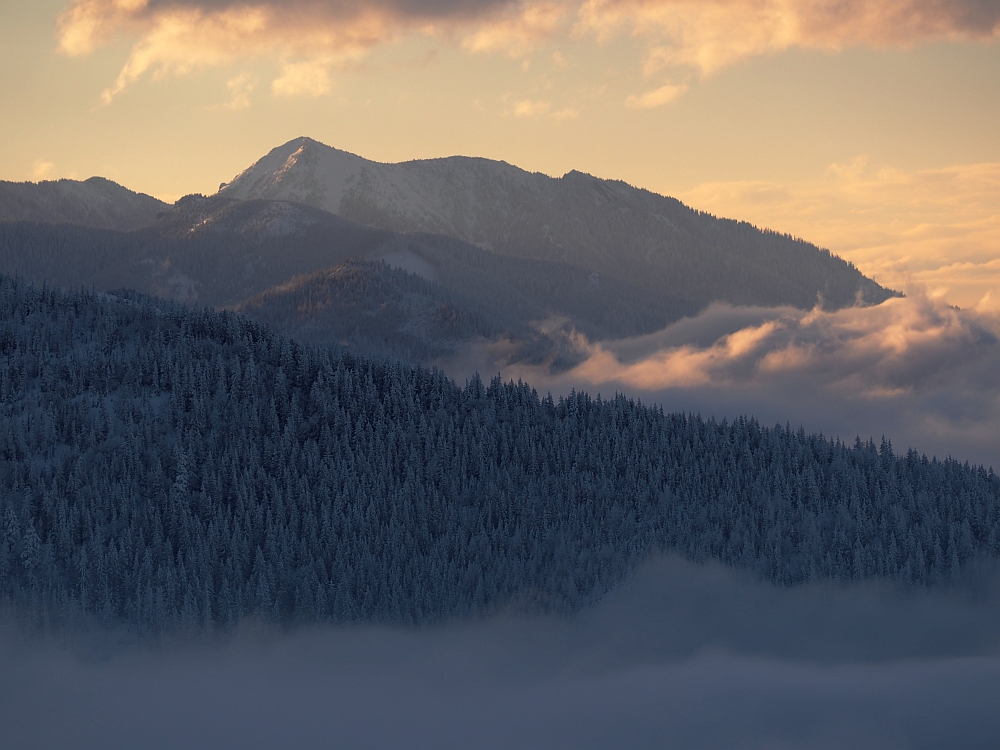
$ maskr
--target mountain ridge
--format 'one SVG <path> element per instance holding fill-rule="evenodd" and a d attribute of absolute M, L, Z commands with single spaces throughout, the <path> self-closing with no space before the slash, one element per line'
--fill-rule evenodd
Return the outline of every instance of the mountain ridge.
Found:
<path fill-rule="evenodd" d="M 570 364 L 575 356 L 565 334 L 574 329 L 593 339 L 618 338 L 650 333 L 699 309 L 693 301 L 639 288 L 557 261 L 525 259 L 495 254 L 456 239 L 428 234 L 403 234 L 365 226 L 301 203 L 190 195 L 159 214 L 154 224 L 131 232 L 31 222 L 0 222 L 0 270 L 36 283 L 66 288 L 82 285 L 102 291 L 129 288 L 189 304 L 237 309 L 315 344 L 349 346 L 364 354 L 399 357 L 408 361 L 432 362 L 478 337 L 505 342 L 503 357 Z M 562 320 L 556 328 L 541 332 L 536 321 Z"/>
<path fill-rule="evenodd" d="M 151 223 L 159 212 L 167 209 L 170 205 L 151 196 L 131 190 L 105 178 L 95 176 L 83 181 L 64 179 L 54 181 L 28 182 L 0 181 L 0 221 L 33 221 L 79 225 L 103 229 L 134 230 Z"/>
<path fill-rule="evenodd" d="M 504 255 L 565 262 L 642 287 L 686 297 L 705 305 L 713 301 L 770 306 L 789 304 L 806 310 L 818 302 L 831 310 L 861 303 L 876 304 L 899 294 L 881 287 L 847 262 L 803 240 L 691 209 L 678 200 L 619 181 L 597 178 L 574 169 L 557 178 L 520 169 L 505 162 L 461 156 L 382 164 L 326 145 L 304 136 L 274 149 L 219 190 L 219 196 L 301 201 L 363 224 L 399 232 L 426 232 L 453 237 Z"/>

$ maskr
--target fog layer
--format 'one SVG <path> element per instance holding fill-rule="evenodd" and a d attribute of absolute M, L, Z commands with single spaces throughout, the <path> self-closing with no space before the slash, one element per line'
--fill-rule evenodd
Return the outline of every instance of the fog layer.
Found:
<path fill-rule="evenodd" d="M 231 639 L 208 643 L 149 646 L 95 632 L 70 645 L 7 633 L 0 642 L 0 720 L 10 747 L 199 748 L 317 747 L 506 748 L 672 747 L 677 748 L 884 748 L 991 747 L 1000 732 L 1000 605 L 995 571 L 982 571 L 946 591 L 818 584 L 781 590 L 717 566 L 698 566 L 671 558 L 651 561 L 600 605 L 571 619 L 506 616 L 421 630 L 316 628 L 284 634 L 247 627 Z"/>
<path fill-rule="evenodd" d="M 507 367 L 503 377 L 522 378 L 541 390 L 565 393 L 574 388 L 608 396 L 618 390 L 673 411 L 689 411 L 719 418 L 753 414 L 764 424 L 790 424 L 847 440 L 888 437 L 898 451 L 912 446 L 926 455 L 951 456 L 1000 468 L 1000 317 L 987 310 L 961 310 L 921 296 L 889 300 L 875 307 L 856 307 L 832 312 L 716 305 L 650 336 L 594 343 L 577 336 L 572 342 L 587 357 L 583 363 L 559 375 L 539 367 Z M 463 363 L 445 363 L 461 378 L 470 366 Z M 483 355 L 471 366 L 489 368 Z"/>

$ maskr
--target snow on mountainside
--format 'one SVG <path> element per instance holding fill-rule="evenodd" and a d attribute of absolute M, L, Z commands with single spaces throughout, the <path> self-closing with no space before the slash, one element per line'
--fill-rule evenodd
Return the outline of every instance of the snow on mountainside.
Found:
<path fill-rule="evenodd" d="M 0 221 L 31 221 L 80 225 L 103 229 L 132 230 L 150 224 L 159 212 L 169 208 L 167 204 L 150 196 L 132 191 L 104 178 L 94 176 L 84 181 L 66 180 L 17 183 L 0 180 Z"/>
<path fill-rule="evenodd" d="M 275 149 L 220 189 L 220 195 L 243 200 L 261 198 L 302 202 L 347 217 L 399 231 L 419 231 L 445 234 L 492 249 L 493 239 L 488 213 L 512 214 L 511 199 L 517 195 L 516 204 L 531 203 L 542 195 L 551 178 L 539 173 L 530 173 L 505 163 L 480 158 L 456 157 L 389 164 L 374 162 L 303 137 Z"/>
<path fill-rule="evenodd" d="M 308 138 L 299 138 L 273 150 L 229 183 L 221 185 L 219 193 L 235 199 L 263 198 L 301 202 L 336 213 L 345 190 L 356 174 L 371 162 L 360 157 L 325 146 Z"/>
<path fill-rule="evenodd" d="M 298 138 L 274 150 L 220 189 L 220 198 L 296 200 L 370 226 L 402 232 L 422 231 L 454 237 L 504 255 L 564 262 L 641 287 L 706 303 L 717 300 L 740 304 L 814 306 L 818 300 L 830 309 L 857 303 L 875 304 L 895 295 L 830 253 L 801 240 L 695 211 L 678 201 L 617 181 L 600 179 L 573 170 L 557 179 L 484 158 L 456 157 L 385 164 L 370 161 L 306 138 Z"/>

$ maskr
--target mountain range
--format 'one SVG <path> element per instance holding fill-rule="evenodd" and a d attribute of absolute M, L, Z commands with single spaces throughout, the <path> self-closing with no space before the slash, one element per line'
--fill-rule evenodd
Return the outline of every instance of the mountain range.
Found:
<path fill-rule="evenodd" d="M 641 287 L 694 300 L 702 305 L 721 300 L 731 304 L 813 306 L 820 296 L 825 307 L 838 308 L 861 301 L 875 305 L 892 295 L 842 260 L 804 241 L 693 210 L 678 201 L 613 180 L 604 180 L 574 170 L 558 179 L 488 159 L 460 157 L 381 164 L 330 147 L 308 138 L 297 138 L 277 148 L 221 188 L 219 195 L 241 199 L 289 200 L 317 207 L 364 224 L 400 232 L 426 232 L 457 238 L 501 255 L 564 262 Z"/>
<path fill-rule="evenodd" d="M 556 179 L 495 161 L 461 157 L 391 164 L 375 163 L 302 137 L 275 149 L 211 196 L 189 195 L 171 206 L 99 178 L 78 182 L 0 183 L 0 271 L 62 288 L 85 286 L 104 291 L 126 288 L 187 303 L 233 309 L 314 344 L 347 346 L 365 354 L 431 363 L 454 354 L 473 341 L 493 342 L 497 361 L 527 360 L 557 367 L 574 363 L 574 331 L 596 341 L 649 334 L 716 301 L 742 305 L 840 308 L 856 304 L 877 304 L 894 295 L 839 258 L 802 240 L 698 212 L 673 199 L 574 171 Z"/>
<path fill-rule="evenodd" d="M 134 192 L 102 177 L 92 177 L 82 182 L 66 179 L 33 183 L 0 182 L 0 221 L 33 221 L 81 225 L 91 227 L 126 231 L 139 228 L 153 222 L 157 213 L 168 208 L 168 204 L 148 195 Z"/>

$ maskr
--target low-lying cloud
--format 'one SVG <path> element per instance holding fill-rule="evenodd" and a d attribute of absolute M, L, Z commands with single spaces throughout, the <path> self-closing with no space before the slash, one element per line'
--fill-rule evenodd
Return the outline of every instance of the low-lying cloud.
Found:
<path fill-rule="evenodd" d="M 68 647 L 8 634 L 0 639 L 0 715 L 6 743 L 19 748 L 261 748 L 265 747 L 554 748 L 885 748 L 991 748 L 1000 732 L 996 695 L 1000 694 L 1000 619 L 995 574 L 988 572 L 950 591 L 903 589 L 885 585 L 806 585 L 784 590 L 715 565 L 699 566 L 670 558 L 652 560 L 596 608 L 568 619 L 504 616 L 419 630 L 365 627 L 308 629 L 286 634 L 246 632 L 216 645 Z"/>
<path fill-rule="evenodd" d="M 876 307 L 854 307 L 836 311 L 741 307 L 714 305 L 695 317 L 682 320 L 655 334 L 632 339 L 592 343 L 577 335 L 572 341 L 585 360 L 571 369 L 556 375 L 542 368 L 516 365 L 503 369 L 503 377 L 522 378 L 540 389 L 563 393 L 572 388 L 604 393 L 623 392 L 671 410 L 691 411 L 720 418 L 751 414 L 766 424 L 787 423 L 846 440 L 888 437 L 899 451 L 912 447 L 928 455 L 951 456 L 1000 467 L 1000 317 L 994 312 L 959 309 L 921 295 L 890 300 Z"/>
<path fill-rule="evenodd" d="M 929 0 L 664 0 L 371 0 L 356 3 L 329 0 L 73 0 L 59 19 L 60 50 L 69 55 L 87 54 L 121 33 L 137 40 L 116 81 L 102 95 L 106 103 L 144 76 L 181 75 L 199 68 L 231 64 L 240 59 L 269 56 L 283 64 L 319 66 L 328 71 L 383 43 L 411 34 L 442 35 L 470 52 L 500 52 L 519 57 L 553 39 L 601 42 L 622 33 L 641 39 L 646 48 L 644 73 L 655 76 L 663 68 L 682 69 L 705 76 L 747 57 L 778 52 L 793 47 L 835 49 L 853 46 L 906 46 L 929 40 L 994 40 L 1000 33 L 1000 6 L 986 0 L 962 0 L 946 3 Z M 674 79 L 634 99 L 632 106 L 660 106 L 671 101 L 666 87 L 682 88 Z M 310 84 L 301 90 L 309 96 L 327 88 Z"/>

